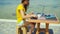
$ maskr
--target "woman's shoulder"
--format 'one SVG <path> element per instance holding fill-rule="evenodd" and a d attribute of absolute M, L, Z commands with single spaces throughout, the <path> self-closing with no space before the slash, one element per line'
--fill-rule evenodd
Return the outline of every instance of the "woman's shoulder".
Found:
<path fill-rule="evenodd" d="M 19 4 L 17 7 L 17 11 L 19 9 L 24 9 L 23 4 Z"/>

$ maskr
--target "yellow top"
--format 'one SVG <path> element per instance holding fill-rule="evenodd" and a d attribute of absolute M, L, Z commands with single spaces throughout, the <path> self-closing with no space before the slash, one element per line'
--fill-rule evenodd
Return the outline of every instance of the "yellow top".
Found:
<path fill-rule="evenodd" d="M 17 6 L 16 13 L 17 17 L 17 21 L 18 23 L 23 20 L 22 16 L 20 12 L 20 10 L 23 10 L 25 13 L 25 9 L 23 5 L 24 4 L 20 4 Z"/>

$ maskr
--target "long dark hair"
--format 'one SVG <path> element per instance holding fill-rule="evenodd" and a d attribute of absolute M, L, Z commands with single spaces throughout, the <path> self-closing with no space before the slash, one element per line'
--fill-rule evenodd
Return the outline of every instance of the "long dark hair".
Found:
<path fill-rule="evenodd" d="M 24 5 L 25 11 L 27 11 L 27 8 L 29 4 L 28 5 Z M 29 3 L 29 0 L 22 0 L 21 4 L 22 3 L 24 3 L 24 1 L 28 1 Z"/>

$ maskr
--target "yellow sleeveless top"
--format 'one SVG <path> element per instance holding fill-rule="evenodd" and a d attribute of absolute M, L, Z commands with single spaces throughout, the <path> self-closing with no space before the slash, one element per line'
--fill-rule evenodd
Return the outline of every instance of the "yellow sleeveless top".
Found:
<path fill-rule="evenodd" d="M 23 10 L 25 13 L 25 9 L 23 5 L 24 4 L 19 4 L 17 7 L 16 11 L 17 21 L 19 23 L 23 20 L 22 16 L 20 12 L 20 10 Z"/>

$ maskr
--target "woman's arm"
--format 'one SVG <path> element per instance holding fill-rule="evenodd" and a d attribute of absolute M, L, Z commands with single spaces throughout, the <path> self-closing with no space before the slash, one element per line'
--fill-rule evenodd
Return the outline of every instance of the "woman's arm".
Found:
<path fill-rule="evenodd" d="M 36 16 L 32 14 L 28 15 L 30 14 L 26 15 L 25 15 L 23 10 L 20 10 L 20 12 L 23 18 L 35 17 Z"/>

